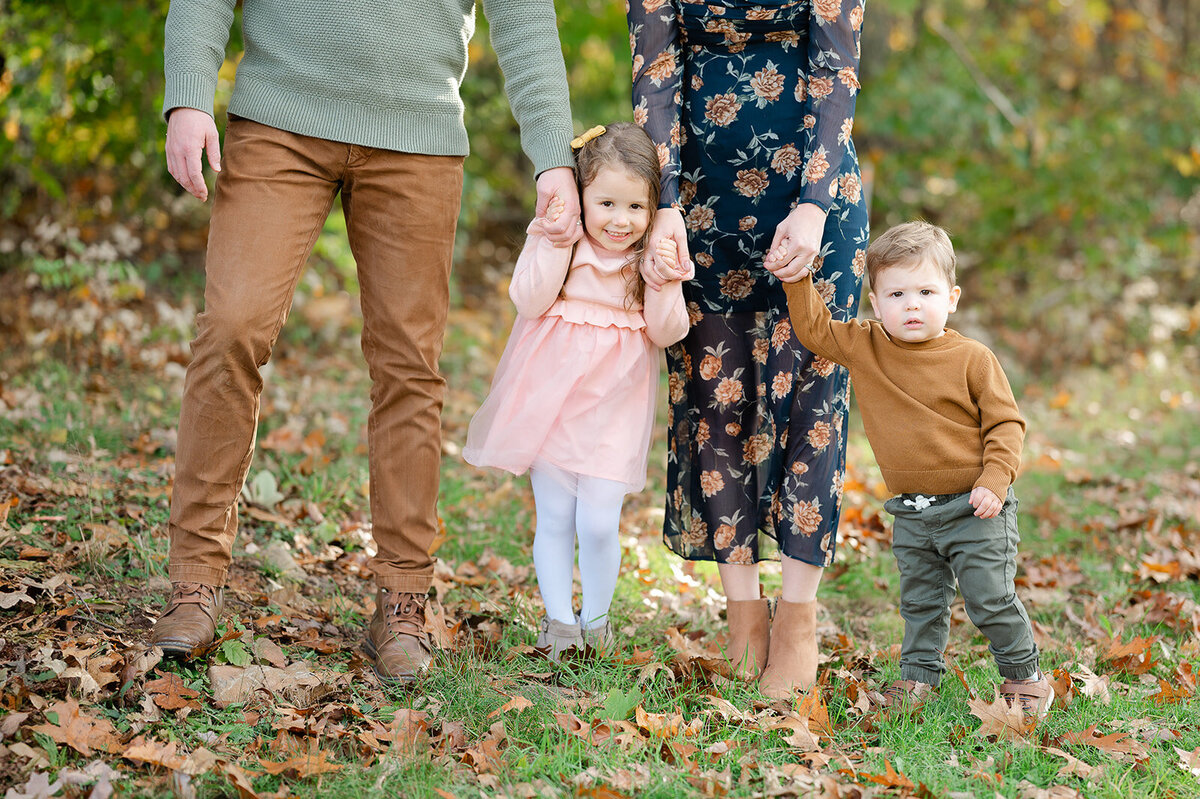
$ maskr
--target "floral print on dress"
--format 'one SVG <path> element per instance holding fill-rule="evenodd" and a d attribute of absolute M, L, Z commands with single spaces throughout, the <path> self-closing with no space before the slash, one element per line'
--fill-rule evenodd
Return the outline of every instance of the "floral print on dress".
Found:
<path fill-rule="evenodd" d="M 628 11 L 634 70 L 634 118 L 655 140 L 663 167 L 662 205 L 676 204 L 683 213 L 697 275 L 684 289 L 692 329 L 685 340 L 667 350 L 669 414 L 668 490 L 663 539 L 681 557 L 747 564 L 782 553 L 818 565 L 829 565 L 834 554 L 843 480 L 849 388 L 845 369 L 806 351 L 793 336 L 781 284 L 761 266 L 777 225 L 797 203 L 813 203 L 829 211 L 821 251 L 815 262 L 818 288 L 836 319 L 852 318 L 857 312 L 869 233 L 865 198 L 852 136 L 863 0 L 794 0 L 790 2 L 698 2 L 694 0 L 630 0 Z"/>

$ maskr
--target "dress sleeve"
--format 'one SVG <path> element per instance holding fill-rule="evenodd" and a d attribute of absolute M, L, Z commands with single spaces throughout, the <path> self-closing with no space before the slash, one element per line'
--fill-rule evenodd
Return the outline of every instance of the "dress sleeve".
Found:
<path fill-rule="evenodd" d="M 684 338 L 689 330 L 690 323 L 682 291 L 682 280 L 673 280 L 657 291 L 647 289 L 645 293 L 643 314 L 646 324 L 646 334 L 655 345 L 664 348 Z"/>
<path fill-rule="evenodd" d="M 509 289 L 509 294 L 520 316 L 529 319 L 535 319 L 545 314 L 558 298 L 567 276 L 575 249 L 574 245 L 561 247 L 556 246 L 542 234 L 540 220 L 534 220 L 527 230 L 527 238 L 514 270 Z"/>
<path fill-rule="evenodd" d="M 682 101 L 683 66 L 678 27 L 673 5 L 662 0 L 629 0 L 627 13 L 632 57 L 632 99 L 635 122 L 644 128 L 656 146 L 662 171 L 662 190 L 658 207 L 668 207 L 679 201 L 680 158 L 679 154 Z"/>
<path fill-rule="evenodd" d="M 800 201 L 813 203 L 828 211 L 838 188 L 839 166 L 850 147 L 856 98 L 859 88 L 858 74 L 860 55 L 860 40 L 865 0 L 815 0 L 812 5 L 808 54 L 809 64 L 808 83 L 798 93 L 805 104 L 805 148 Z"/>

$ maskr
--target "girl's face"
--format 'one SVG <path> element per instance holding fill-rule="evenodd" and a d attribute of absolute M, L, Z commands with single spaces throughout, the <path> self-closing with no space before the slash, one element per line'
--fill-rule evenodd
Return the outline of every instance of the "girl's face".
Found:
<path fill-rule="evenodd" d="M 582 212 L 585 230 L 592 240 L 603 249 L 614 252 L 624 252 L 640 241 L 650 224 L 649 189 L 644 180 L 619 167 L 601 167 L 595 177 L 582 191 Z"/>

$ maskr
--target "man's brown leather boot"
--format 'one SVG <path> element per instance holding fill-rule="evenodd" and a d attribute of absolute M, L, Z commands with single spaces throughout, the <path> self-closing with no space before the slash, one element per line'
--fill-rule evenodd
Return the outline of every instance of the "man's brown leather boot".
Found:
<path fill-rule="evenodd" d="M 376 674 L 383 680 L 399 682 L 413 682 L 426 670 L 431 660 L 431 647 L 425 628 L 425 593 L 394 592 L 379 588 L 376 609 L 370 623 L 365 649 L 372 662 Z"/>
<path fill-rule="evenodd" d="M 160 647 L 166 656 L 179 657 L 188 655 L 197 648 L 210 644 L 215 638 L 217 622 L 223 607 L 223 588 L 210 586 L 194 582 L 173 582 L 171 595 L 166 608 L 155 624 L 151 634 L 151 645 Z"/>

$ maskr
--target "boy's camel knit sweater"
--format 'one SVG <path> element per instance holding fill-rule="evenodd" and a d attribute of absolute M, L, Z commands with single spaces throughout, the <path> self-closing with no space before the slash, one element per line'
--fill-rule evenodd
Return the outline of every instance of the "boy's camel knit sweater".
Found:
<path fill-rule="evenodd" d="M 877 321 L 835 322 L 810 277 L 785 285 L 791 321 L 799 341 L 816 354 L 849 368 L 865 430 L 889 491 L 897 493 L 947 494 L 971 491 L 976 486 L 986 487 L 1003 500 L 1018 472 L 1025 427 L 1006 377 L 995 355 L 982 344 L 947 328 L 942 336 L 925 342 L 908 343 L 892 339 Z"/>

